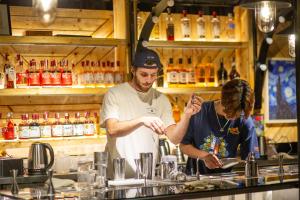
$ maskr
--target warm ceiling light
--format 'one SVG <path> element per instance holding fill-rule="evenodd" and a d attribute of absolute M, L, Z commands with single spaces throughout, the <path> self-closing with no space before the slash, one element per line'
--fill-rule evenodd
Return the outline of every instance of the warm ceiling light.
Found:
<path fill-rule="evenodd" d="M 57 0 L 33 0 L 33 6 L 38 15 L 41 19 L 43 23 L 48 24 L 52 23 L 55 19 L 56 16 Z"/>
<path fill-rule="evenodd" d="M 267 33 L 273 31 L 275 26 L 276 18 L 276 9 L 282 8 L 286 8 L 291 7 L 291 2 L 287 0 L 270 0 L 266 1 L 262 0 L 245 0 L 240 3 L 240 6 L 251 9 L 255 9 L 255 16 L 257 25 L 260 31 Z"/>

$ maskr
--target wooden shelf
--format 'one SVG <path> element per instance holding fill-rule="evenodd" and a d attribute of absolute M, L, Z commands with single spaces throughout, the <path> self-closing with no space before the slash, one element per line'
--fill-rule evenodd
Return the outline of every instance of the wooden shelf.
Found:
<path fill-rule="evenodd" d="M 148 43 L 148 47 L 155 47 L 174 48 L 245 48 L 247 47 L 247 43 L 246 42 L 242 42 L 230 41 L 231 42 L 223 41 L 164 41 L 156 40 L 158 41 L 152 40 Z"/>
<path fill-rule="evenodd" d="M 64 137 L 59 137 L 41 138 L 23 139 L 5 140 L 4 139 L 0 140 L 0 144 L 3 143 L 11 143 L 28 142 L 32 143 L 31 142 L 48 141 L 52 141 L 69 140 L 79 140 L 96 139 L 103 139 L 107 137 L 104 135 L 98 136 L 100 135 L 95 135 L 93 136 L 82 136 Z"/>
<path fill-rule="evenodd" d="M 92 47 L 101 46 L 109 46 L 126 45 L 127 43 L 125 39 L 100 38 L 83 37 L 81 36 L 77 37 L 67 36 L 0 36 L 0 45 L 46 45 L 67 46 L 94 46 Z"/>
<path fill-rule="evenodd" d="M 165 94 L 190 94 L 194 93 L 199 94 L 214 94 L 218 93 L 218 95 L 221 91 L 221 87 L 190 87 L 172 88 L 168 88 L 158 87 L 157 90 Z"/>
<path fill-rule="evenodd" d="M 8 96 L 67 96 L 65 95 L 72 96 L 92 96 L 90 95 L 97 96 L 101 96 L 105 94 L 108 90 L 108 88 L 19 88 L 15 89 L 1 89 L 0 91 L 0 95 L 1 97 Z"/>

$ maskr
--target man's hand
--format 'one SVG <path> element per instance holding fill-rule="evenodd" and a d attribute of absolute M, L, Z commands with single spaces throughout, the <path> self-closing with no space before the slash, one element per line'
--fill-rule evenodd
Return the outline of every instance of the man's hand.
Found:
<path fill-rule="evenodd" d="M 197 96 L 194 94 L 193 93 L 189 100 L 184 112 L 186 114 L 190 116 L 191 116 L 199 112 L 201 109 L 202 102 L 204 101 L 201 97 Z"/>
<path fill-rule="evenodd" d="M 141 117 L 141 121 L 143 124 L 145 126 L 149 128 L 155 132 L 160 135 L 166 133 L 166 130 L 164 124 L 160 118 L 156 117 Z"/>
<path fill-rule="evenodd" d="M 209 153 L 203 158 L 203 160 L 207 168 L 212 169 L 218 168 L 222 167 L 223 164 L 222 163 L 217 157 L 216 155 Z"/>

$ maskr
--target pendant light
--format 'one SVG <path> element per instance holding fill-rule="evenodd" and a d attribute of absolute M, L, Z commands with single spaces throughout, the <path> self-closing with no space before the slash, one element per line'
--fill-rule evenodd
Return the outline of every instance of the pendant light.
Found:
<path fill-rule="evenodd" d="M 244 7 L 250 9 L 254 9 L 255 11 L 255 15 L 256 23 L 258 27 L 259 30 L 265 33 L 267 33 L 273 31 L 275 27 L 276 17 L 276 9 L 285 8 L 291 7 L 291 2 L 288 0 L 242 0 L 240 4 L 241 7 Z"/>
<path fill-rule="evenodd" d="M 43 23 L 47 25 L 52 24 L 55 19 L 56 16 L 57 0 L 33 0 L 33 6 L 35 10 L 35 11 L 40 18 Z"/>

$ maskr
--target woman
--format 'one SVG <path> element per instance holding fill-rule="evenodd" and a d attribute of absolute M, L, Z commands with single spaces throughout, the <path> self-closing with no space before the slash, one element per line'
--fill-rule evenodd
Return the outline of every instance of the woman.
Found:
<path fill-rule="evenodd" d="M 244 80 L 239 79 L 235 79 L 228 82 L 222 87 L 221 100 L 203 102 L 200 111 L 191 118 L 187 133 L 181 142 L 180 147 L 183 153 L 188 155 L 187 172 L 188 174 L 195 173 L 196 169 L 196 159 L 199 158 L 199 170 L 201 174 L 225 172 L 230 171 L 230 169 L 221 169 L 222 165 L 221 158 L 232 158 L 237 157 L 237 150 L 240 149 L 240 153 L 241 159 L 245 159 L 250 152 L 255 152 L 258 157 L 258 149 L 257 138 L 253 121 L 249 116 L 253 108 L 254 100 L 254 94 L 248 83 Z"/>

